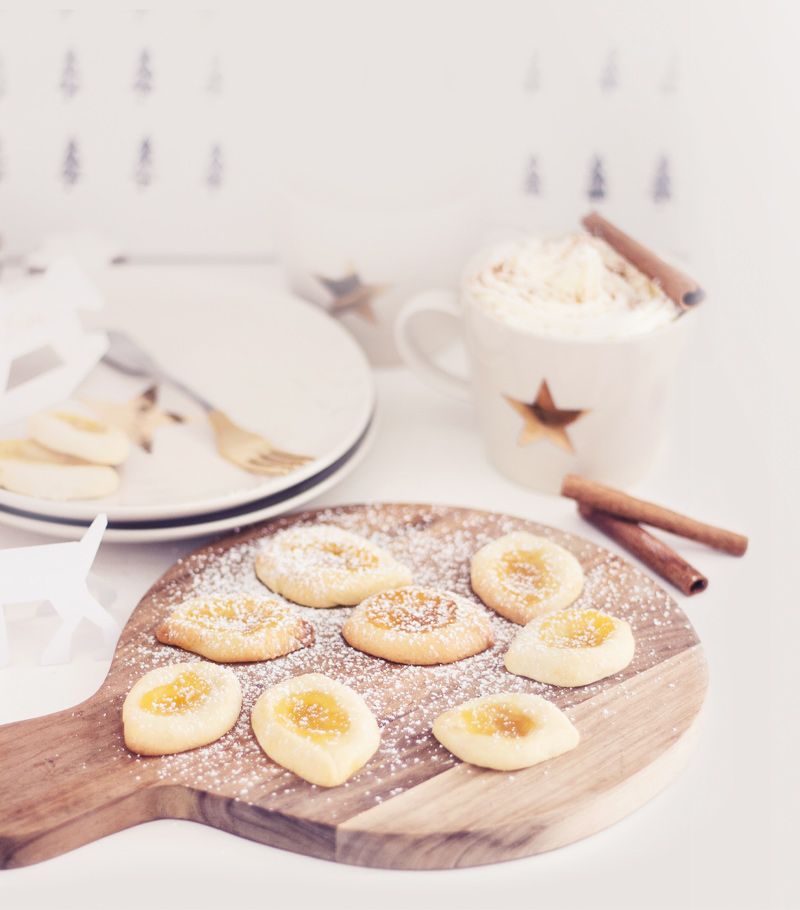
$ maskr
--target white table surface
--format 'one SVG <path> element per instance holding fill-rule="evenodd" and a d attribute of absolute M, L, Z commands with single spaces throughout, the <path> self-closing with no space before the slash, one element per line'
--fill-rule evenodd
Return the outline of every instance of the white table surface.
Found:
<path fill-rule="evenodd" d="M 709 306 L 679 381 L 668 441 L 654 470 L 634 491 L 752 536 L 751 550 L 742 561 L 684 542 L 680 550 L 711 576 L 709 591 L 689 600 L 676 595 L 699 632 L 708 655 L 711 683 L 700 744 L 689 767 L 665 793 L 609 830 L 553 853 L 499 865 L 458 871 L 409 873 L 347 867 L 276 850 L 190 822 L 165 820 L 130 829 L 35 866 L 0 873 L 0 908 L 45 907 L 188 907 L 473 908 L 481 907 L 596 908 L 748 907 L 794 906 L 789 876 L 778 865 L 790 856 L 789 822 L 777 810 L 794 794 L 781 783 L 797 741 L 774 672 L 790 645 L 778 622 L 784 608 L 771 584 L 777 564 L 772 545 L 790 534 L 790 524 L 782 525 L 780 503 L 766 498 L 767 450 L 752 426 L 764 389 L 754 384 L 769 355 L 743 364 L 737 353 L 747 339 L 729 330 L 737 308 L 728 310 L 726 332 Z M 578 518 L 571 502 L 523 490 L 504 480 L 485 462 L 469 406 L 441 398 L 400 368 L 377 372 L 381 422 L 375 446 L 359 469 L 315 504 L 373 501 L 432 501 L 515 513 L 605 542 Z M 13 664 L 0 672 L 0 723 L 61 710 L 91 695 L 100 684 L 109 664 L 96 656 L 92 632 L 80 637 L 72 664 L 43 669 L 34 660 L 50 618 L 18 610 L 9 612 Z M 144 591 L 175 560 L 200 542 L 102 546 L 94 571 L 118 591 L 112 612 L 123 622 Z M 0 527 L 0 546 L 34 544 L 44 538 Z"/>

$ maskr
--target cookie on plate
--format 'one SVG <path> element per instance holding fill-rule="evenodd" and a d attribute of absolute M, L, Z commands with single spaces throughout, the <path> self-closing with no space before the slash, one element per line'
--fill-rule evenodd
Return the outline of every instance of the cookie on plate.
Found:
<path fill-rule="evenodd" d="M 28 432 L 33 440 L 53 451 L 73 456 L 94 464 L 111 465 L 118 465 L 125 461 L 130 451 L 130 442 L 126 434 L 119 429 L 105 422 L 79 414 L 61 410 L 54 410 L 33 415 L 28 421 Z"/>
<path fill-rule="evenodd" d="M 252 711 L 251 721 L 254 733 L 263 750 L 271 759 L 309 782 L 326 787 L 339 786 L 366 764 L 379 747 L 380 734 L 376 719 L 360 695 L 348 686 L 321 674 L 311 673 L 288 679 L 264 691 L 258 699 Z"/>
<path fill-rule="evenodd" d="M 623 620 L 596 610 L 571 608 L 554 612 L 529 623 L 515 636 L 504 658 L 506 668 L 512 673 L 553 685 L 568 687 L 587 685 L 623 670 L 632 660 L 635 649 L 635 641 L 629 624 Z"/>
<path fill-rule="evenodd" d="M 537 695 L 522 693 L 500 693 L 470 700 L 438 716 L 433 723 L 433 734 L 448 750 L 463 761 L 486 768 L 509 771 L 526 768 L 569 751 L 577 745 L 580 738 L 578 732 L 567 717 L 554 705 Z"/>
<path fill-rule="evenodd" d="M 335 526 L 322 524 L 295 527 L 279 532 L 267 540 L 256 560 L 256 575 L 268 588 L 296 603 L 319 608 L 356 604 L 371 594 L 410 583 L 411 571 L 388 552 L 365 538 Z"/>
<path fill-rule="evenodd" d="M 343 637 L 352 647 L 374 656 L 398 663 L 425 665 L 453 662 L 478 653 L 491 646 L 493 639 L 488 615 L 474 603 L 454 593 L 416 586 L 407 586 L 376 594 L 364 600 L 347 619 L 342 629 Z"/>
<path fill-rule="evenodd" d="M 48 450 L 31 440 L 8 439 L 0 441 L 0 486 L 12 492 L 37 498 L 61 501 L 102 498 L 113 494 L 119 488 L 119 477 L 115 469 L 105 465 L 89 464 L 73 457 Z"/>
<path fill-rule="evenodd" d="M 314 640 L 314 628 L 285 602 L 273 597 L 256 597 L 246 594 L 201 596 L 185 601 L 170 613 L 156 631 L 156 637 L 163 643 L 179 647 L 220 663 L 270 660 L 312 644 Z"/>
<path fill-rule="evenodd" d="M 513 622 L 524 624 L 541 615 L 572 604 L 579 596 L 583 588 L 584 574 L 578 561 L 569 551 L 547 539 L 524 531 L 516 531 L 491 542 L 474 554 L 471 563 L 471 582 L 474 591 L 486 605 Z"/>
<path fill-rule="evenodd" d="M 125 745 L 132 751 L 144 755 L 161 755 L 181 752 L 214 742 L 234 727 L 241 710 L 242 694 L 238 679 L 230 669 L 203 661 L 171 664 L 149 671 L 133 685 L 124 702 L 122 713 Z"/>

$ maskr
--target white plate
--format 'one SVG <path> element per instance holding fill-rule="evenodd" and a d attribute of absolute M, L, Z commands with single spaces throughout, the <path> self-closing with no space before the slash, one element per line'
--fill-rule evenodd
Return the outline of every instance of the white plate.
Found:
<path fill-rule="evenodd" d="M 86 520 L 105 510 L 110 522 L 147 521 L 219 512 L 273 496 L 319 474 L 340 459 L 363 434 L 374 409 L 374 386 L 371 371 L 361 349 L 341 326 L 316 307 L 286 293 L 269 289 L 257 280 L 210 268 L 174 269 L 155 266 L 112 269 L 103 281 L 108 306 L 98 321 L 124 330 L 137 339 L 160 363 L 248 429 L 262 434 L 280 448 L 315 456 L 313 461 L 285 477 L 272 478 L 245 473 L 219 456 L 202 410 L 166 384 L 160 388 L 160 406 L 190 417 L 190 422 L 158 428 L 152 455 L 136 447 L 123 467 L 121 488 L 114 496 L 99 500 L 63 502 L 35 499 L 0 490 L 0 506 L 59 518 Z M 123 401 L 143 391 L 148 381 L 124 376 L 101 364 L 79 389 L 75 397 Z M 3 437 L 25 435 L 24 424 L 3 427 Z"/>
<path fill-rule="evenodd" d="M 138 526 L 132 523 L 125 527 L 109 526 L 104 535 L 104 542 L 139 543 L 183 539 L 216 534 L 226 530 L 246 526 L 290 511 L 325 492 L 347 476 L 361 461 L 370 447 L 375 435 L 375 419 L 373 419 L 360 441 L 338 462 L 327 467 L 316 482 L 305 481 L 298 484 L 299 489 L 289 489 L 268 503 L 255 502 L 252 506 L 234 510 L 236 514 L 211 514 L 203 516 L 187 516 L 187 523 L 157 521 L 152 523 L 143 522 Z M 10 526 L 63 539 L 79 539 L 87 529 L 85 525 L 67 523 L 69 519 L 60 521 L 52 516 L 8 512 L 0 505 L 0 522 Z"/>

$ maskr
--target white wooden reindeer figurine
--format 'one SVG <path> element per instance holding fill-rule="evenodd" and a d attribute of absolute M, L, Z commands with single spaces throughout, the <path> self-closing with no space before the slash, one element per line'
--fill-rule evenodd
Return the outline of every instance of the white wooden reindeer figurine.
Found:
<path fill-rule="evenodd" d="M 107 647 L 112 648 L 118 635 L 118 626 L 109 614 L 90 593 L 86 580 L 94 560 L 107 524 L 106 514 L 97 516 L 80 541 L 60 543 L 0 550 L 0 666 L 6 665 L 10 659 L 3 609 L 3 605 L 46 600 L 54 607 L 62 623 L 41 656 L 41 662 L 47 664 L 68 662 L 73 632 L 83 617 L 102 629 Z"/>

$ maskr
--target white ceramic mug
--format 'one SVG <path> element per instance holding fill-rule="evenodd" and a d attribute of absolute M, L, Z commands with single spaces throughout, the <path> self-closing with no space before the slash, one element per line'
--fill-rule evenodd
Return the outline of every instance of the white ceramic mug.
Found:
<path fill-rule="evenodd" d="M 404 361 L 428 383 L 449 394 L 474 400 L 481 432 L 491 461 L 509 479 L 546 492 L 558 492 L 564 474 L 572 472 L 612 484 L 629 485 L 641 477 L 650 466 L 660 441 L 665 408 L 687 331 L 696 319 L 685 313 L 655 330 L 610 341 L 547 336 L 513 327 L 486 312 L 473 298 L 467 282 L 478 270 L 475 261 L 464 273 L 460 291 L 434 290 L 415 295 L 402 309 L 395 324 L 396 343 Z M 470 379 L 462 378 L 439 366 L 424 348 L 425 330 L 445 317 L 451 321 L 453 330 L 462 331 L 470 365 Z"/>
<path fill-rule="evenodd" d="M 352 332 L 374 365 L 390 365 L 400 363 L 392 327 L 399 309 L 410 296 L 425 287 L 455 284 L 465 258 L 477 242 L 479 197 L 461 197 L 433 203 L 411 200 L 407 204 L 353 203 L 286 191 L 280 201 L 281 227 L 278 237 L 279 253 L 285 267 L 292 291 L 324 308 Z"/>

